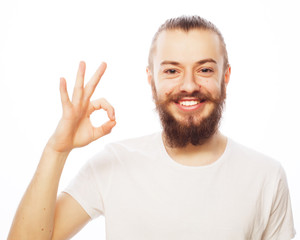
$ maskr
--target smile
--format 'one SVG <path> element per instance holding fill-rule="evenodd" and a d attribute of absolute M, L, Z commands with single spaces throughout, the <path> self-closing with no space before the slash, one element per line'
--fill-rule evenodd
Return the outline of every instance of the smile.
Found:
<path fill-rule="evenodd" d="M 180 101 L 179 104 L 183 106 L 191 106 L 196 105 L 200 103 L 200 101 L 197 101 L 193 100 L 191 101 Z"/>
<path fill-rule="evenodd" d="M 199 108 L 204 104 L 206 100 L 205 99 L 199 100 L 201 99 L 182 99 L 177 102 L 175 102 L 178 107 L 182 110 L 188 111 L 195 110 Z"/>

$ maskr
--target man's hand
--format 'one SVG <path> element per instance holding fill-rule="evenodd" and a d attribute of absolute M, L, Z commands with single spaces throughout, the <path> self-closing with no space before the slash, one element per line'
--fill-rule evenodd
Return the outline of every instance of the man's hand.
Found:
<path fill-rule="evenodd" d="M 90 102 L 90 99 L 106 68 L 106 63 L 102 63 L 97 70 L 89 82 L 84 87 L 85 63 L 80 61 L 77 76 L 72 98 L 72 102 L 70 99 L 67 91 L 66 80 L 63 78 L 60 79 L 60 93 L 63 111 L 62 117 L 55 132 L 48 142 L 48 146 L 58 152 L 70 152 L 73 148 L 82 147 L 99 138 L 111 132 L 116 123 L 115 121 L 114 108 L 104 99 L 98 99 Z M 95 110 L 99 110 L 104 109 L 107 113 L 109 120 L 101 126 L 96 128 L 92 124 L 90 120 L 90 116 Z"/>
<path fill-rule="evenodd" d="M 116 123 L 112 106 L 105 99 L 99 99 L 91 102 L 90 99 L 106 68 L 106 64 L 102 63 L 88 83 L 84 86 L 85 63 L 81 62 L 79 66 L 76 82 L 73 94 L 72 101 L 70 101 L 67 91 L 66 80 L 61 77 L 60 86 L 60 92 L 63 110 L 62 117 L 55 131 L 44 150 L 40 161 L 36 171 L 21 201 L 16 213 L 8 238 L 13 240 L 18 239 L 68 239 L 91 219 L 78 203 L 70 197 L 66 196 L 57 203 L 57 194 L 58 186 L 65 162 L 69 153 L 73 148 L 83 146 L 109 133 Z M 90 120 L 90 116 L 94 111 L 99 109 L 103 109 L 108 113 L 109 121 L 97 128 L 93 127 Z M 76 218 L 69 218 L 76 216 Z"/>

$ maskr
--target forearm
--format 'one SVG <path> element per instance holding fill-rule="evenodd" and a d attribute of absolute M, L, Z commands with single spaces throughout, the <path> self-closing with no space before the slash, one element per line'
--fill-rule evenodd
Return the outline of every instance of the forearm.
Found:
<path fill-rule="evenodd" d="M 60 178 L 68 153 L 58 153 L 53 150 L 47 145 L 44 150 L 41 159 L 34 176 L 24 195 L 18 208 L 12 225 L 8 239 L 51 239 L 53 230 L 55 209 L 58 186 Z"/>
<path fill-rule="evenodd" d="M 54 226 L 55 211 L 60 209 L 56 202 L 59 181 L 65 162 L 70 151 L 75 148 L 82 147 L 92 142 L 109 133 L 116 124 L 113 107 L 104 99 L 98 99 L 91 102 L 90 99 L 106 68 L 106 64 L 102 63 L 97 70 L 89 82 L 84 87 L 85 62 L 80 62 L 72 98 L 71 102 L 67 90 L 66 80 L 61 77 L 60 84 L 60 91 L 63 113 L 56 129 L 45 148 L 34 176 L 22 199 L 15 216 L 8 239 L 14 240 L 25 239 L 36 239 L 40 240 L 47 239 L 51 239 L 55 225 L 55 230 L 64 228 L 60 225 L 58 220 Z M 90 218 L 76 203 L 68 207 L 66 211 L 61 211 L 63 217 L 74 211 L 78 214 L 78 219 L 69 224 L 68 233 L 63 232 L 62 235 L 66 235 L 74 231 Z M 94 127 L 91 123 L 90 116 L 93 112 L 100 109 L 104 109 L 108 113 L 109 121 L 98 127 Z M 73 202 L 68 200 L 67 203 Z"/>

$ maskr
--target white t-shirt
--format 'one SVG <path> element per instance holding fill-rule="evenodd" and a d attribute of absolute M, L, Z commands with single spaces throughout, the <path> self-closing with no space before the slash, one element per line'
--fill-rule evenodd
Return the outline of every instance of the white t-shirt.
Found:
<path fill-rule="evenodd" d="M 224 153 L 218 160 L 208 166 L 187 166 L 179 164 L 169 157 L 163 145 L 161 133 L 110 144 L 101 152 L 91 159 L 81 170 L 65 191 L 78 201 L 92 219 L 104 214 L 106 225 L 106 235 L 108 240 L 233 240 L 250 240 L 272 239 L 287 240 L 292 238 L 295 234 L 289 193 L 285 174 L 283 169 L 279 163 L 263 155 L 238 144 L 229 138 Z"/>

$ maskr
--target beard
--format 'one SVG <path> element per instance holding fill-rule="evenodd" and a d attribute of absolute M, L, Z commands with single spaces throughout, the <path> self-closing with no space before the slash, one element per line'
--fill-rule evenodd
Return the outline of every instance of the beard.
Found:
<path fill-rule="evenodd" d="M 196 91 L 190 94 L 186 93 L 181 93 L 170 95 L 163 101 L 158 98 L 156 89 L 153 81 L 151 82 L 153 99 L 156 105 L 156 110 L 158 111 L 161 122 L 163 129 L 163 136 L 166 143 L 168 147 L 175 148 L 182 148 L 190 144 L 197 146 L 204 144 L 211 137 L 216 133 L 219 127 L 220 122 L 226 97 L 226 93 L 224 79 L 222 79 L 221 86 L 221 90 L 220 94 L 217 98 L 213 98 L 211 94 L 198 91 Z M 185 119 L 181 121 L 176 119 L 169 110 L 168 107 L 171 104 L 183 98 L 184 97 L 189 97 L 201 99 L 206 99 L 204 104 L 213 103 L 213 108 L 209 114 L 209 115 L 205 117 L 197 116 L 197 113 L 193 115 L 185 116 Z"/>

